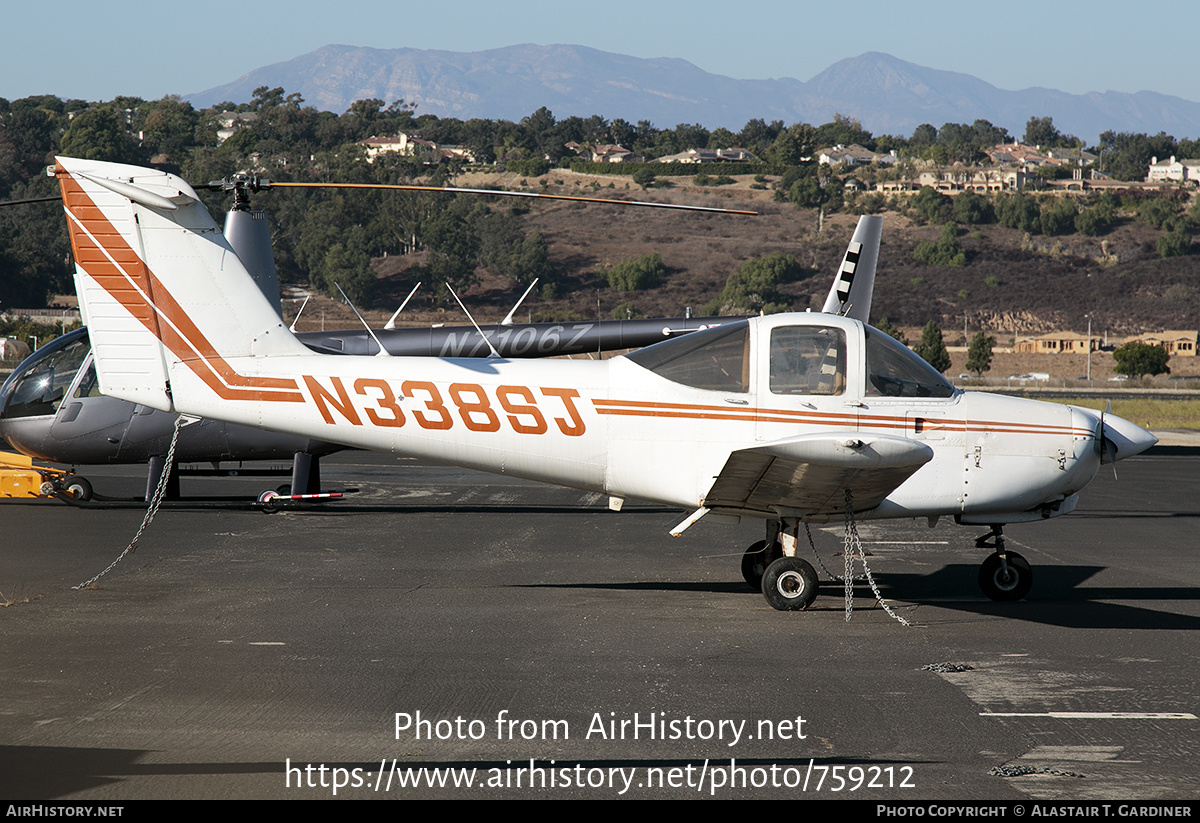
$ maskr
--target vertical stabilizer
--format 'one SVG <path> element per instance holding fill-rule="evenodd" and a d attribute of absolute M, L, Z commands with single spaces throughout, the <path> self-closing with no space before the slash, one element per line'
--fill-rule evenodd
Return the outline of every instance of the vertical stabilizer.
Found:
<path fill-rule="evenodd" d="M 882 228 L 882 218 L 878 216 L 864 215 L 860 219 L 823 307 L 822 312 L 843 315 L 868 324 Z"/>
<path fill-rule="evenodd" d="M 226 358 L 276 354 L 304 354 L 308 351 L 289 333 L 276 312 L 257 287 L 192 188 L 174 175 L 140 167 L 59 157 L 55 172 L 61 187 L 76 266 L 76 286 L 89 327 L 101 389 L 110 395 L 172 412 L 171 374 L 181 368 L 195 374 L 221 396 L 249 396 L 279 388 L 266 381 L 237 374 L 226 364 Z"/>

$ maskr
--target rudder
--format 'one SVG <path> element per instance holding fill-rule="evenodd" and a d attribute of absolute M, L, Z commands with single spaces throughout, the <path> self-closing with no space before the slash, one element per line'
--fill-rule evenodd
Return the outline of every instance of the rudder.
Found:
<path fill-rule="evenodd" d="M 190 185 L 175 176 L 153 169 L 59 157 L 55 172 L 60 184 L 76 266 L 75 280 L 82 314 L 93 343 L 101 389 L 107 394 L 172 412 L 171 370 L 185 367 L 221 396 L 245 396 L 287 388 L 280 381 L 242 376 L 227 366 L 226 358 L 309 353 L 292 335 L 256 286 Z"/>

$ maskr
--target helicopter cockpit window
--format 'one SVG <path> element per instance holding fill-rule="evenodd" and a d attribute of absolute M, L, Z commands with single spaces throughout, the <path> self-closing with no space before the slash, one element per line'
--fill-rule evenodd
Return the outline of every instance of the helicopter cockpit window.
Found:
<path fill-rule="evenodd" d="M 838 395 L 844 394 L 846 383 L 846 342 L 844 333 L 839 329 L 810 326 L 785 326 L 772 329 L 770 351 L 770 391 L 775 394 Z"/>
<path fill-rule="evenodd" d="M 54 415 L 91 348 L 88 338 L 85 334 L 69 342 L 64 339 L 63 347 L 43 352 L 42 356 L 32 363 L 27 360 L 24 368 L 20 374 L 14 374 L 2 413 L 3 418 L 13 418 Z"/>
<path fill-rule="evenodd" d="M 628 359 L 664 378 L 695 388 L 728 392 L 747 392 L 749 388 L 749 324 L 743 320 L 691 333 L 650 346 L 627 355 Z"/>
<path fill-rule="evenodd" d="M 953 396 L 955 390 L 936 370 L 908 348 L 876 329 L 865 329 L 867 378 L 866 396 L 947 398 Z"/>

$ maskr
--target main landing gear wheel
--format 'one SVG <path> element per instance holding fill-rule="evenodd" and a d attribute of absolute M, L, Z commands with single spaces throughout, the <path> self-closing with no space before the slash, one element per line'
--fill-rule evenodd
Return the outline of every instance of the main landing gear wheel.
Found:
<path fill-rule="evenodd" d="M 773 561 L 768 567 L 762 581 L 762 591 L 768 603 L 776 610 L 796 611 L 806 609 L 816 597 L 818 588 L 818 579 L 814 568 L 806 561 L 800 558 L 784 556 Z"/>
<path fill-rule="evenodd" d="M 767 568 L 774 560 L 782 556 L 782 548 L 778 541 L 773 541 L 768 551 L 767 541 L 763 540 L 753 544 L 746 549 L 741 562 L 741 569 L 744 580 L 754 591 L 762 591 L 762 581 Z"/>
<path fill-rule="evenodd" d="M 1015 601 L 1023 599 L 1032 587 L 1032 571 L 1030 565 L 1023 556 L 1014 552 L 1007 552 L 1004 563 L 998 553 L 990 556 L 981 564 L 978 578 L 980 587 L 986 596 L 995 601 Z"/>

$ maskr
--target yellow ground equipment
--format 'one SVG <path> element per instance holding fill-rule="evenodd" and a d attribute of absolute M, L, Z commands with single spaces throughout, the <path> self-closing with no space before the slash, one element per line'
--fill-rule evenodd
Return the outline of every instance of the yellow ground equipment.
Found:
<path fill-rule="evenodd" d="M 73 470 L 64 470 L 34 465 L 30 457 L 0 450 L 0 498 L 34 498 L 68 496 L 75 499 L 88 500 L 92 495 L 92 486 L 86 479 L 76 476 Z"/>

